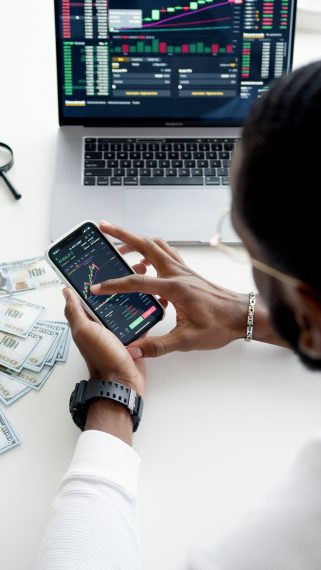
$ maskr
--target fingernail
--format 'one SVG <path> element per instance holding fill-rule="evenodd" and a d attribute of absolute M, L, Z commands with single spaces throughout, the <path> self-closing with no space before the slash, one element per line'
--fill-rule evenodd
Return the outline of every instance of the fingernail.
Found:
<path fill-rule="evenodd" d="M 133 359 L 138 359 L 143 357 L 143 353 L 141 349 L 142 348 L 136 347 L 129 347 L 129 349 L 128 349 Z"/>
<path fill-rule="evenodd" d="M 103 220 L 99 223 L 101 224 L 108 225 L 112 225 L 110 222 Z"/>
<path fill-rule="evenodd" d="M 96 294 L 100 291 L 101 287 L 101 284 L 95 284 L 90 287 L 91 292 L 95 294 Z"/>
<path fill-rule="evenodd" d="M 68 296 L 68 292 L 67 288 L 64 288 L 62 291 L 62 293 L 65 298 L 66 300 Z"/>

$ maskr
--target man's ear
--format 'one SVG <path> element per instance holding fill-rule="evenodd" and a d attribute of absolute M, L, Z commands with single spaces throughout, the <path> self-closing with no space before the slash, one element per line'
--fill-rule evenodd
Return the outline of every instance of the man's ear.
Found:
<path fill-rule="evenodd" d="M 313 359 L 320 360 L 321 358 L 321 303 L 317 301 L 305 293 L 299 292 L 299 298 L 295 312 L 297 322 L 300 328 L 300 332 L 298 340 L 298 347 L 302 353 Z"/>

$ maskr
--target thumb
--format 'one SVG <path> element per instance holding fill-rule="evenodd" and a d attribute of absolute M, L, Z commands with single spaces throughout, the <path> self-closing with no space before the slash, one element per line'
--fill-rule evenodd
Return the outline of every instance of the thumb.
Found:
<path fill-rule="evenodd" d="M 65 315 L 72 329 L 76 328 L 75 327 L 87 322 L 88 318 L 84 309 L 83 308 L 79 299 L 75 292 L 70 289 L 67 288 L 63 289 L 63 294 L 66 300 Z"/>
<path fill-rule="evenodd" d="M 117 293 L 134 292 L 148 293 L 162 296 L 168 299 L 172 297 L 171 293 L 173 290 L 173 283 L 171 283 L 169 279 L 165 279 L 138 274 L 134 274 L 127 277 L 114 279 L 103 282 L 100 284 L 96 284 L 91 287 L 91 293 L 98 295 Z"/>
<path fill-rule="evenodd" d="M 127 347 L 129 352 L 134 360 L 144 357 L 151 357 L 153 358 L 165 355 L 170 353 L 170 352 L 182 350 L 184 343 L 178 336 L 174 331 L 164 336 L 156 337 L 143 338 L 140 340 L 135 342 Z"/>

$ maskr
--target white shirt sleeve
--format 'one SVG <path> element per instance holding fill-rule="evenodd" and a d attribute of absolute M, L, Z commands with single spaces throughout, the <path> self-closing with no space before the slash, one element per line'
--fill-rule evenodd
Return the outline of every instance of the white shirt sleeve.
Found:
<path fill-rule="evenodd" d="M 51 515 L 34 569 L 38 570 L 141 570 L 142 566 L 136 521 L 136 493 L 140 459 L 133 449 L 113 436 L 99 431 L 89 430 L 80 435 L 71 465 L 62 482 L 57 496 L 54 501 Z"/>
<path fill-rule="evenodd" d="M 63 480 L 57 497 L 54 502 L 51 517 L 40 550 L 35 570 L 142 570 L 142 566 L 136 521 L 136 489 L 140 460 L 136 453 L 127 445 L 113 436 L 97 431 L 87 431 L 80 436 L 71 465 Z M 244 521 L 243 525 L 232 533 L 217 546 L 206 549 L 191 549 L 184 570 L 316 570 L 321 568 L 321 436 L 306 444 L 284 483 L 264 501 L 258 509 Z"/>

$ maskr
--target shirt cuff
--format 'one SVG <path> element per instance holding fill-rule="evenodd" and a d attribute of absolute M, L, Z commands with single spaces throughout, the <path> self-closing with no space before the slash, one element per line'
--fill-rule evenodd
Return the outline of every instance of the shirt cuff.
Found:
<path fill-rule="evenodd" d="M 82 433 L 79 437 L 71 464 L 63 480 L 63 484 L 71 478 L 82 476 L 82 477 L 98 479 L 102 482 L 106 482 L 118 487 L 134 499 L 137 494 L 137 484 L 140 464 L 141 460 L 137 453 L 129 446 L 119 439 L 102 431 L 89 430 Z"/>

